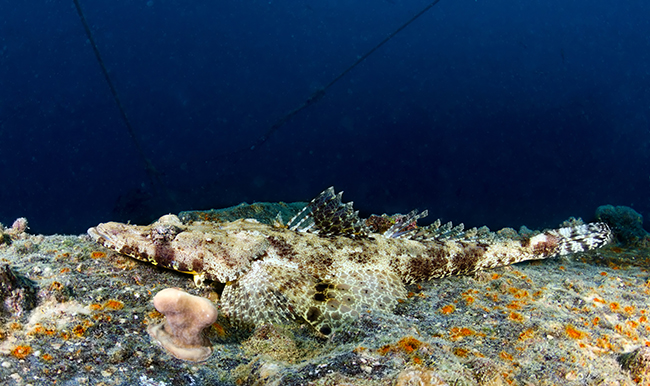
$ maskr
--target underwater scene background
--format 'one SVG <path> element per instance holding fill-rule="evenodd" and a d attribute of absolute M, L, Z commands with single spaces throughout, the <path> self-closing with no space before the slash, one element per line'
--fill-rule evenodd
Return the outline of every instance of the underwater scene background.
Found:
<path fill-rule="evenodd" d="M 650 206 L 650 23 L 650 4 L 643 1 L 570 1 L 442 0 L 330 86 L 340 74 L 430 3 L 426 1 L 215 1 L 117 0 L 102 2 L 78 0 L 132 130 L 130 134 L 72 1 L 18 2 L 2 0 L 0 6 L 0 223 L 9 224 L 20 215 L 29 218 L 32 233 L 83 233 L 91 225 L 110 220 L 147 224 L 164 213 L 224 207 L 247 201 L 306 201 L 333 184 L 364 214 L 429 209 L 430 217 L 472 226 L 549 228 L 574 215 L 590 221 L 597 205 L 628 205 L 647 217 Z M 314 96 L 319 97 L 285 122 L 282 118 Z"/>

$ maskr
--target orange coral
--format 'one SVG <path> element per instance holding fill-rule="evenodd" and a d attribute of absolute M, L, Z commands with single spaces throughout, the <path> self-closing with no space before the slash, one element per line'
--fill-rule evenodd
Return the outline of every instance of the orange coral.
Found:
<path fill-rule="evenodd" d="M 527 290 L 519 289 L 515 287 L 510 287 L 509 289 L 508 287 L 508 292 L 512 294 L 515 298 L 520 299 L 527 297 L 529 294 Z"/>
<path fill-rule="evenodd" d="M 458 356 L 459 357 L 467 357 L 468 353 L 469 355 L 469 350 L 467 349 L 458 347 L 453 350 L 454 355 Z"/>
<path fill-rule="evenodd" d="M 389 345 L 385 345 L 378 349 L 378 353 L 383 356 L 384 355 L 386 355 L 389 351 L 390 353 L 391 346 Z"/>
<path fill-rule="evenodd" d="M 517 301 L 513 301 L 506 305 L 507 308 L 514 310 L 518 310 L 522 308 L 521 302 Z"/>
<path fill-rule="evenodd" d="M 103 321 L 110 322 L 111 320 L 112 319 L 110 315 L 103 313 L 97 313 L 92 316 L 92 318 L 98 321 Z"/>
<path fill-rule="evenodd" d="M 447 315 L 453 313 L 455 310 L 455 306 L 450 304 L 441 308 L 440 311 L 443 314 Z"/>
<path fill-rule="evenodd" d="M 533 337 L 535 333 L 533 329 L 527 329 L 520 334 L 518 339 L 522 341 L 525 340 L 530 339 Z"/>
<path fill-rule="evenodd" d="M 520 322 L 520 323 L 524 321 L 524 316 L 516 312 L 511 312 L 508 317 L 511 320 L 516 322 Z"/>
<path fill-rule="evenodd" d="M 21 346 L 17 346 L 11 351 L 11 355 L 19 359 L 23 359 L 28 356 L 31 352 L 31 347 L 29 346 L 25 346 L 19 345 Z"/>
<path fill-rule="evenodd" d="M 475 334 L 475 331 L 469 328 L 463 327 L 462 328 L 456 327 L 452 327 L 449 332 L 450 336 L 450 339 L 453 341 L 461 340 L 465 337 L 470 336 Z"/>
<path fill-rule="evenodd" d="M 118 300 L 110 299 L 103 304 L 104 308 L 108 310 L 120 310 L 124 307 L 124 303 Z"/>
<path fill-rule="evenodd" d="M 503 351 L 501 352 L 500 352 L 499 356 L 503 359 L 508 361 L 512 361 L 514 359 L 512 355 L 504 351 Z"/>
<path fill-rule="evenodd" d="M 397 347 L 403 351 L 407 353 L 411 353 L 415 351 L 420 348 L 423 344 L 422 342 L 418 340 L 411 336 L 410 336 L 403 338 L 397 343 Z"/>
<path fill-rule="evenodd" d="M 79 324 L 72 329 L 72 331 L 76 336 L 81 337 L 85 332 L 85 328 Z"/>
<path fill-rule="evenodd" d="M 401 339 L 394 345 L 385 345 L 378 349 L 378 353 L 381 355 L 385 355 L 390 352 L 399 353 L 403 353 L 409 355 L 412 361 L 417 364 L 422 364 L 422 359 L 417 356 L 416 352 L 422 347 L 427 345 L 412 336 L 408 336 Z"/>
<path fill-rule="evenodd" d="M 53 328 L 47 328 L 42 325 L 43 324 L 37 323 L 36 323 L 31 331 L 28 332 L 29 335 L 52 335 L 56 333 L 56 330 Z"/>
<path fill-rule="evenodd" d="M 63 289 L 64 287 L 65 286 L 61 283 L 56 281 L 53 281 L 50 285 L 49 290 L 52 291 L 59 291 Z"/>
<path fill-rule="evenodd" d="M 588 334 L 584 332 L 577 329 L 571 325 L 570 324 L 566 326 L 565 331 L 568 337 L 572 338 L 573 339 L 581 339 L 585 338 Z"/>
<path fill-rule="evenodd" d="M 101 251 L 92 251 L 90 255 L 91 258 L 96 259 L 106 257 L 106 253 Z"/>

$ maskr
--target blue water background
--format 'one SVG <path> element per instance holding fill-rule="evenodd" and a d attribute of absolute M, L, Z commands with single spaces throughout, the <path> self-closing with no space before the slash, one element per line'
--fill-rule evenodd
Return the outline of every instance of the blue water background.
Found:
<path fill-rule="evenodd" d="M 139 153 L 123 122 L 72 1 L 0 1 L 0 222 L 8 225 L 18 216 L 27 216 L 34 233 L 82 233 L 91 225 L 111 220 L 146 223 L 163 214 L 182 210 L 219 208 L 243 202 L 307 200 L 332 184 L 364 214 L 429 209 L 430 216 L 474 226 L 550 228 L 572 215 L 591 220 L 596 207 L 603 204 L 628 205 L 648 217 L 650 208 L 650 8 L 648 1 L 486 0 L 442 0 L 327 90 L 326 94 L 273 133 L 263 145 L 250 149 L 281 117 L 299 106 L 431 1 L 394 0 L 216 1 L 119 0 L 101 1 L 79 0 L 142 149 Z M 142 156 L 149 160 L 157 172 L 146 171 Z"/>

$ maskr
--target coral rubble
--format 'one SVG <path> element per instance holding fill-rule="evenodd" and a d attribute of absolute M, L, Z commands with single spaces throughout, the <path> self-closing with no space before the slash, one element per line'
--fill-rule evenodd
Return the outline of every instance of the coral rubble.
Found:
<path fill-rule="evenodd" d="M 211 301 L 203 297 L 195 296 L 174 288 L 167 288 L 157 293 L 153 300 L 154 307 L 165 316 L 165 321 L 161 324 L 150 326 L 147 330 L 151 336 L 155 339 L 171 354 L 180 359 L 199 362 L 207 359 L 212 352 L 211 343 L 203 334 L 204 330 L 212 325 L 217 319 L 218 311 Z"/>

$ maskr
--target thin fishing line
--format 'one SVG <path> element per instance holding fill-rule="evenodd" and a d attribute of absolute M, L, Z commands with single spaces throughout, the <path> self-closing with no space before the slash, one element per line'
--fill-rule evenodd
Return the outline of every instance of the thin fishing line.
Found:
<path fill-rule="evenodd" d="M 243 152 L 255 150 L 265 144 L 272 135 L 292 118 L 301 111 L 322 99 L 328 89 L 331 87 L 347 74 L 395 36 L 437 4 L 441 0 L 435 0 L 425 7 L 419 12 L 387 36 L 381 41 L 359 58 L 351 65 L 330 81 L 328 84 L 312 93 L 301 105 L 284 115 L 273 124 L 266 133 L 257 139 L 250 147 L 237 150 L 217 156 L 222 157 L 231 156 Z"/>
<path fill-rule="evenodd" d="M 106 66 L 103 60 L 90 28 L 78 0 L 73 0 L 82 24 L 86 33 L 106 81 L 117 105 L 119 111 L 126 126 L 128 133 L 145 168 L 147 174 L 151 180 L 153 186 L 157 185 L 153 182 L 157 182 L 159 186 L 165 189 L 164 185 L 160 179 L 160 175 L 149 158 L 147 158 L 131 124 L 117 91 L 113 83 Z"/>
<path fill-rule="evenodd" d="M 301 111 L 322 99 L 327 90 L 386 43 L 437 4 L 441 0 L 435 0 L 425 7 L 419 12 L 387 36 L 381 41 L 359 58 L 351 65 L 334 78 L 326 85 L 312 93 L 303 103 L 280 118 L 271 126 L 267 132 L 256 140 L 251 146 L 223 154 L 217 157 L 227 157 L 240 153 L 254 150 L 264 145 L 273 134 Z M 160 180 L 159 174 L 151 162 L 146 156 L 130 122 L 114 85 L 95 42 L 91 31 L 78 0 L 73 0 L 79 16 L 100 66 L 126 126 L 129 134 L 144 165 L 148 175 L 158 181 L 163 188 L 165 187 Z"/>

